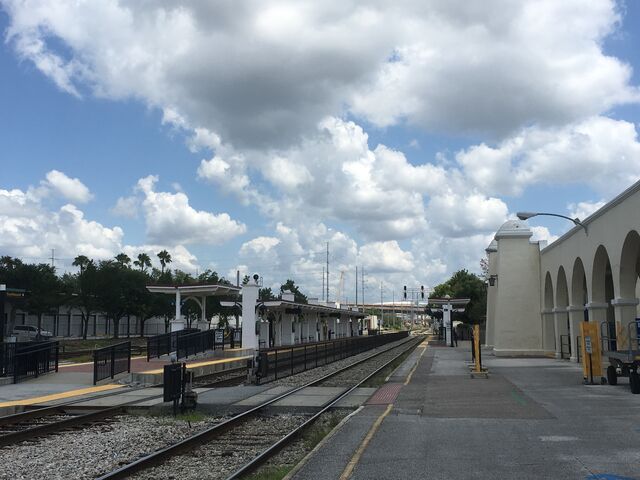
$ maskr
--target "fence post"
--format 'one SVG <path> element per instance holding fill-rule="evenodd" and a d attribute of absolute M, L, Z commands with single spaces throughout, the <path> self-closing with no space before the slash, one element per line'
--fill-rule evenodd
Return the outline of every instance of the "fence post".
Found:
<path fill-rule="evenodd" d="M 112 347 L 110 352 L 111 354 L 110 358 L 111 362 L 110 369 L 110 378 L 112 378 L 113 379 L 115 375 L 114 370 L 115 372 L 115 348 Z"/>
<path fill-rule="evenodd" d="M 275 367 L 274 371 L 275 377 L 274 379 L 277 379 L 278 369 L 278 351 L 276 348 L 274 352 L 275 354 Z"/>
<path fill-rule="evenodd" d="M 307 369 L 307 347 L 305 344 L 304 349 L 304 367 L 303 371 L 306 371 Z"/>
<path fill-rule="evenodd" d="M 128 342 L 128 373 L 131 373 L 131 346 L 132 348 L 131 342 Z"/>
<path fill-rule="evenodd" d="M 291 375 L 295 374 L 294 373 L 294 346 L 291 346 L 290 362 L 291 364 Z"/>
<path fill-rule="evenodd" d="M 56 342 L 55 349 L 55 372 L 58 372 L 59 362 L 59 344 L 60 343 Z"/>

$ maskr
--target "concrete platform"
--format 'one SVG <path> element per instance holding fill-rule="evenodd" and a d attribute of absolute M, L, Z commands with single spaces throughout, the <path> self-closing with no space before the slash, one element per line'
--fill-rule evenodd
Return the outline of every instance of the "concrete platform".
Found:
<path fill-rule="evenodd" d="M 465 362 L 469 356 L 468 348 L 430 347 L 409 357 L 394 379 L 401 387 L 391 406 L 367 405 L 354 415 L 293 475 L 293 479 L 327 479 L 350 478 L 355 480 L 424 478 L 435 479 L 596 479 L 640 479 L 640 395 L 632 395 L 627 386 L 583 386 L 580 366 L 560 360 L 539 358 L 531 359 L 485 358 L 485 364 L 490 370 L 490 379 L 471 379 Z M 408 366 L 418 355 L 419 361 L 414 371 Z M 407 371 L 405 382 L 399 382 Z"/>

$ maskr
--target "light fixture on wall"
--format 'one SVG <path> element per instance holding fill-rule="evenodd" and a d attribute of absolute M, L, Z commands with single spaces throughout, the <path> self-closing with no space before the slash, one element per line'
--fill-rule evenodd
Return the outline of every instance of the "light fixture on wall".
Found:
<path fill-rule="evenodd" d="M 521 220 L 527 220 L 530 218 L 537 216 L 552 216 L 566 219 L 571 221 L 577 226 L 581 226 L 585 231 L 585 233 L 588 233 L 586 225 L 581 222 L 579 218 L 573 218 L 566 216 L 558 214 L 551 213 L 533 212 L 519 212 L 515 215 Z"/>
<path fill-rule="evenodd" d="M 496 275 L 490 275 L 489 279 L 488 280 L 489 286 L 495 286 L 498 277 L 497 273 Z"/>

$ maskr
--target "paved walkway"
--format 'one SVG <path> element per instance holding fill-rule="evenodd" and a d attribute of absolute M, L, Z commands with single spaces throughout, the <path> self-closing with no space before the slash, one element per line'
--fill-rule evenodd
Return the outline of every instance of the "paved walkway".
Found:
<path fill-rule="evenodd" d="M 396 387 L 390 387 L 386 404 L 372 401 L 349 419 L 309 460 L 293 479 L 352 479 L 356 480 L 421 478 L 438 479 L 640 479 L 640 395 L 631 395 L 627 384 L 617 386 L 584 386 L 580 366 L 563 361 L 543 358 L 533 359 L 507 359 L 485 356 L 485 364 L 491 371 L 489 379 L 471 379 L 465 363 L 469 356 L 467 341 L 458 348 L 438 347 L 418 348 L 389 381 Z"/>
<path fill-rule="evenodd" d="M 59 364 L 59 371 L 46 374 L 34 379 L 30 379 L 18 384 L 8 384 L 0 386 L 0 408 L 16 406 L 37 404 L 57 400 L 64 400 L 99 393 L 122 385 L 105 385 L 93 386 L 93 361 L 77 364 Z M 240 349 L 228 349 L 208 352 L 209 358 L 194 358 L 186 362 L 188 368 L 197 368 L 218 363 L 234 362 L 245 357 L 223 358 L 223 355 L 234 355 L 243 351 Z M 147 362 L 146 357 L 134 357 L 131 361 L 131 373 L 161 374 L 163 366 L 170 363 L 165 357 Z M 115 379 L 122 378 L 122 374 Z"/>

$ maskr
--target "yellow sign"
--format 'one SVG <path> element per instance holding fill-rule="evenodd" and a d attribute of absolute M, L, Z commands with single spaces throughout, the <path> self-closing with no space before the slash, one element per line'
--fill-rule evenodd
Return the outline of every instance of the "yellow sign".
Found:
<path fill-rule="evenodd" d="M 598 324 L 595 322 L 580 322 L 581 338 L 581 349 L 583 353 L 582 357 L 583 375 L 586 379 L 591 378 L 591 370 L 593 370 L 593 377 L 602 377 L 601 358 L 601 347 Z"/>

